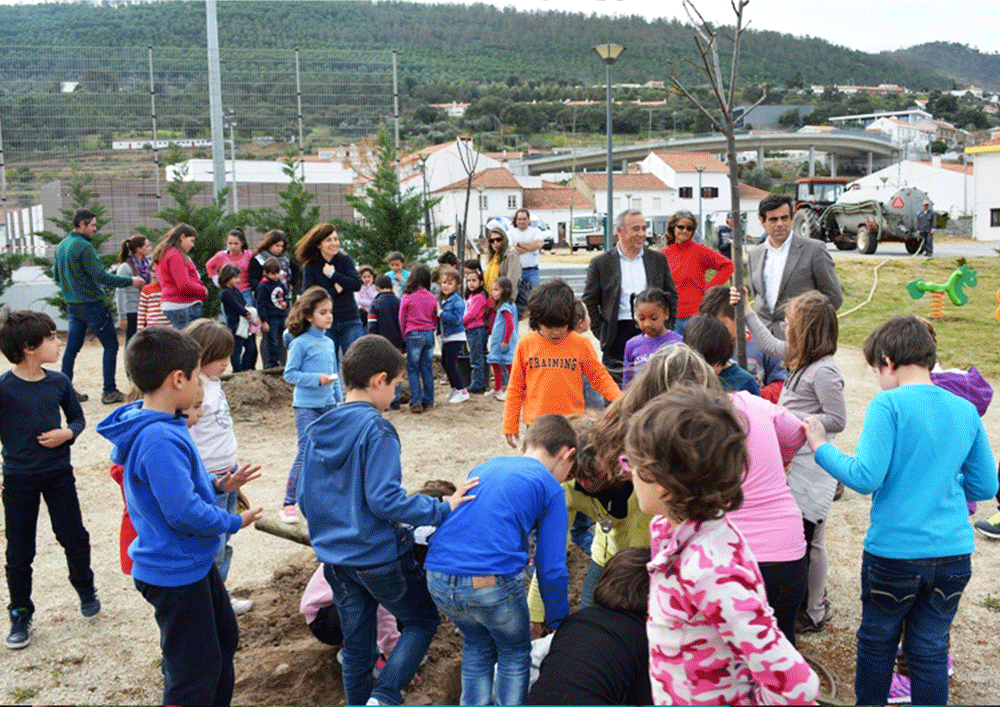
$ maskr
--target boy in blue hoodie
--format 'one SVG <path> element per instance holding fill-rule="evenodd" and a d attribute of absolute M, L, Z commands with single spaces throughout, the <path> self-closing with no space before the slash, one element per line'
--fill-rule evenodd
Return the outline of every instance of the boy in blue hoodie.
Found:
<path fill-rule="evenodd" d="M 185 419 L 177 412 L 193 405 L 199 391 L 200 345 L 188 335 L 169 327 L 148 327 L 134 336 L 126 353 L 126 367 L 133 383 L 143 395 L 142 401 L 120 407 L 99 424 L 96 431 L 114 444 L 113 461 L 124 466 L 123 485 L 127 505 L 137 536 L 129 547 L 135 586 L 154 609 L 159 628 L 164 679 L 163 703 L 177 705 L 230 705 L 234 683 L 233 657 L 238 643 L 238 627 L 223 582 L 214 564 L 220 533 L 235 533 L 263 515 L 261 507 L 232 515 L 216 505 L 216 492 L 232 492 L 257 475 L 245 469 L 212 479 L 206 471 L 189 434 Z"/>
<path fill-rule="evenodd" d="M 408 496 L 401 484 L 400 444 L 396 429 L 382 415 L 392 401 L 406 362 L 397 348 L 381 335 L 365 335 L 351 344 L 342 361 L 346 391 L 345 402 L 319 417 L 307 429 L 303 470 L 298 480 L 297 501 L 308 522 L 311 540 L 333 592 L 343 631 L 343 681 L 347 704 L 401 704 L 401 689 L 410 683 L 426 653 L 441 619 L 427 589 L 423 572 L 413 557 L 413 530 L 406 526 L 439 525 L 456 506 L 473 499 L 464 495 L 478 480 L 466 480 L 448 500 L 440 501 L 421 494 Z M 391 612 L 402 626 L 399 641 L 373 685 L 372 673 L 378 653 L 376 646 L 376 611 L 379 603 Z"/>

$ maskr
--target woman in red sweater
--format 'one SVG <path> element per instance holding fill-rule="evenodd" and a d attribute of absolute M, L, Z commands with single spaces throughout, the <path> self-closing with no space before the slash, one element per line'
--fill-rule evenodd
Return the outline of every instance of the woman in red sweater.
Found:
<path fill-rule="evenodd" d="M 732 261 L 711 248 L 694 240 L 697 220 L 690 211 L 682 210 L 675 213 L 667 223 L 667 246 L 661 250 L 667 257 L 669 266 L 678 294 L 677 312 L 674 329 L 678 333 L 682 334 L 689 319 L 698 313 L 704 293 L 713 286 L 725 284 L 733 274 L 734 266 Z M 705 281 L 708 270 L 715 270 L 715 275 L 711 280 Z"/>
<path fill-rule="evenodd" d="M 202 303 L 207 296 L 207 289 L 201 281 L 196 267 L 189 255 L 198 233 L 188 224 L 178 224 L 165 234 L 154 250 L 151 259 L 156 271 L 158 281 L 162 290 L 160 306 L 163 314 L 175 328 L 182 329 L 189 323 L 201 316 Z"/>

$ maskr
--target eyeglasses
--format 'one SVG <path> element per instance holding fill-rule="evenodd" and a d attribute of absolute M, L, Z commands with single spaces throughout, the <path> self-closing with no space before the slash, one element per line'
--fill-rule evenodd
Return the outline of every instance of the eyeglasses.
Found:
<path fill-rule="evenodd" d="M 678 224 L 674 226 L 674 230 L 681 230 L 693 232 L 695 231 L 695 225 L 684 225 Z"/>
<path fill-rule="evenodd" d="M 491 243 L 500 243 L 504 240 L 501 238 L 490 238 L 489 241 Z"/>

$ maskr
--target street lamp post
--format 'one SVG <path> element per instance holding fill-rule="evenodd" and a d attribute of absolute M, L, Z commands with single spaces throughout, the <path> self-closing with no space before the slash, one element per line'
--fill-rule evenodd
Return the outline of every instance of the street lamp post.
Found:
<path fill-rule="evenodd" d="M 479 233 L 477 238 L 482 238 L 484 234 L 483 213 L 483 196 L 484 186 L 477 186 L 476 189 L 478 193 L 479 221 Z"/>
<path fill-rule="evenodd" d="M 606 68 L 606 109 L 607 157 L 607 208 L 605 222 L 605 251 L 610 250 L 612 238 L 613 206 L 613 189 L 612 178 L 613 174 L 612 157 L 612 99 L 611 66 L 625 50 L 625 46 L 607 43 L 594 46 L 594 50 L 605 64 Z"/>
<path fill-rule="evenodd" d="M 702 231 L 704 229 L 702 207 L 702 174 L 706 168 L 706 165 L 702 164 L 696 164 L 695 167 L 699 175 L 698 181 L 699 197 L 698 203 L 699 213 L 699 219 L 698 230 Z M 701 234 L 704 241 L 704 233 Z"/>

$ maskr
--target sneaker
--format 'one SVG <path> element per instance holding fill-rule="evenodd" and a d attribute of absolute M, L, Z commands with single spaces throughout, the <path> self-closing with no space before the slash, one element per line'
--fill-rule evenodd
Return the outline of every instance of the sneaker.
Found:
<path fill-rule="evenodd" d="M 415 414 L 419 414 L 424 411 L 424 407 L 422 403 L 410 403 L 410 409 L 411 413 Z"/>
<path fill-rule="evenodd" d="M 910 678 L 897 673 L 893 673 L 889 692 L 887 700 L 888 704 L 906 704 L 911 702 L 911 687 Z"/>
<path fill-rule="evenodd" d="M 483 394 L 484 396 L 485 397 L 493 397 L 499 394 L 501 391 L 494 389 L 492 389 L 487 391 Z"/>
<path fill-rule="evenodd" d="M 1000 511 L 985 520 L 976 521 L 974 525 L 975 529 L 985 536 L 992 539 L 1000 539 Z"/>
<path fill-rule="evenodd" d="M 953 676 L 955 672 L 954 667 L 954 662 L 952 657 L 949 652 L 947 655 L 947 673 L 949 677 Z"/>
<path fill-rule="evenodd" d="M 498 392 L 494 396 L 497 401 L 501 401 L 501 402 L 506 400 L 506 390 L 502 390 Z"/>
<path fill-rule="evenodd" d="M 400 402 L 396 401 L 390 403 L 390 409 L 394 410 L 398 410 L 402 407 L 401 406 Z"/>
<path fill-rule="evenodd" d="M 119 390 L 116 389 L 111 391 L 104 393 L 101 400 L 103 404 L 115 404 L 125 402 L 125 395 Z"/>
<path fill-rule="evenodd" d="M 11 630 L 6 640 L 6 647 L 9 649 L 20 649 L 30 645 L 30 635 L 32 628 L 32 621 L 31 612 L 25 608 L 10 610 L 11 626 Z"/>
<path fill-rule="evenodd" d="M 279 520 L 288 524 L 297 524 L 299 520 L 296 509 L 294 504 L 282 506 L 278 513 Z"/>
<path fill-rule="evenodd" d="M 232 597 L 230 599 L 231 606 L 235 615 L 239 616 L 247 613 L 253 608 L 254 602 L 248 599 L 243 599 Z"/>
<path fill-rule="evenodd" d="M 80 607 L 81 613 L 86 619 L 91 619 L 99 615 L 101 608 L 101 603 L 95 593 L 89 600 L 81 600 L 81 605 Z"/>
<path fill-rule="evenodd" d="M 435 403 L 426 401 L 422 403 L 423 410 L 426 411 L 433 409 Z"/>
<path fill-rule="evenodd" d="M 806 612 L 801 612 L 797 618 L 796 625 L 796 633 L 815 633 L 823 630 L 833 614 L 833 610 L 831 605 L 828 601 L 824 603 L 824 614 L 822 618 L 819 622 L 814 622 Z"/>
<path fill-rule="evenodd" d="M 85 402 L 89 400 L 89 395 L 82 393 L 79 392 L 74 389 L 77 395 L 79 403 L 80 402 Z"/>
<path fill-rule="evenodd" d="M 466 390 L 471 395 L 478 395 L 486 393 L 486 388 L 471 388 L 471 387 Z"/>
<path fill-rule="evenodd" d="M 470 398 L 469 392 L 463 389 L 455 392 L 449 400 L 449 403 L 452 404 L 460 403 L 468 401 Z"/>
<path fill-rule="evenodd" d="M 378 700 L 378 699 L 374 697 L 370 697 L 366 702 L 366 706 L 374 705 L 376 706 L 381 704 Z"/>

